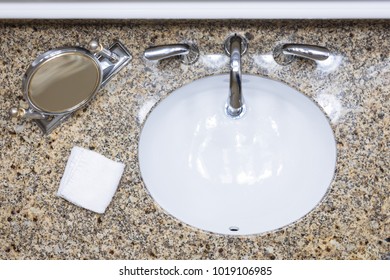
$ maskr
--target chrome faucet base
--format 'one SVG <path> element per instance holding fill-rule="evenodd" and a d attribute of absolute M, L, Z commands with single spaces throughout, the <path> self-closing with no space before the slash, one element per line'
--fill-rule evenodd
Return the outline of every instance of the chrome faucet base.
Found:
<path fill-rule="evenodd" d="M 194 63 L 198 60 L 200 55 L 199 50 L 196 44 L 188 44 L 189 48 L 189 50 L 188 54 L 180 56 L 180 60 L 183 64 L 188 65 L 190 65 Z"/>
<path fill-rule="evenodd" d="M 224 45 L 224 49 L 225 53 L 229 56 L 231 55 L 231 39 L 236 36 L 237 38 L 238 36 L 241 40 L 241 55 L 244 55 L 246 52 L 248 48 L 248 42 L 246 38 L 238 34 L 235 33 L 230 35 L 225 39 Z"/>
<path fill-rule="evenodd" d="M 280 44 L 276 46 L 273 52 L 273 57 L 275 62 L 280 65 L 283 66 L 285 66 L 290 64 L 297 58 L 293 55 L 284 54 L 282 49 L 283 45 L 284 44 Z"/>

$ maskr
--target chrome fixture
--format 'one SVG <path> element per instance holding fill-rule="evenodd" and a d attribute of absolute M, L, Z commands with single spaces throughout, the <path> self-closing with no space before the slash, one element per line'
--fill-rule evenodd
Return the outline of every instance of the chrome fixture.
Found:
<path fill-rule="evenodd" d="M 287 65 L 291 63 L 296 57 L 304 58 L 316 61 L 323 61 L 330 57 L 330 52 L 327 48 L 319 46 L 314 45 L 300 44 L 282 44 L 277 46 L 274 50 L 273 55 L 276 62 L 281 65 Z"/>
<path fill-rule="evenodd" d="M 96 55 L 100 55 L 110 60 L 110 61 L 115 63 L 116 62 L 120 59 L 118 55 L 114 52 L 104 48 L 97 40 L 91 40 L 89 43 L 89 50 Z"/>
<path fill-rule="evenodd" d="M 144 51 L 144 57 L 149 60 L 156 61 L 176 56 L 180 57 L 181 62 L 187 65 L 195 63 L 199 57 L 199 50 L 196 44 L 190 43 L 185 43 L 181 44 L 171 44 L 167 45 L 155 46 L 149 48 Z"/>
<path fill-rule="evenodd" d="M 9 110 L 9 116 L 13 118 L 25 118 L 34 120 L 44 134 L 48 134 L 55 128 L 72 115 L 72 113 L 88 104 L 96 94 L 98 90 L 102 87 L 119 71 L 131 60 L 131 55 L 127 49 L 118 41 L 113 44 L 107 49 L 103 48 L 101 44 L 96 40 L 92 40 L 89 44 L 90 50 L 79 47 L 66 47 L 53 49 L 39 56 L 30 66 L 27 70 L 23 78 L 22 85 L 25 99 L 29 105 L 28 109 L 14 107 Z"/>
<path fill-rule="evenodd" d="M 225 41 L 224 47 L 226 54 L 230 56 L 230 74 L 229 95 L 226 106 L 226 113 L 230 116 L 234 118 L 238 118 L 242 116 L 245 112 L 245 108 L 244 99 L 242 93 L 242 83 L 241 60 L 241 56 L 246 52 L 248 45 L 247 41 L 242 35 L 233 34 L 228 37 Z"/>

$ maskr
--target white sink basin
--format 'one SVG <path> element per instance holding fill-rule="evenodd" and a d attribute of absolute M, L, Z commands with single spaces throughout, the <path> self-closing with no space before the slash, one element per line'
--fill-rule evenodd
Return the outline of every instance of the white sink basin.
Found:
<path fill-rule="evenodd" d="M 141 175 L 149 192 L 156 202 L 170 214 L 185 223 L 200 229 L 216 233 L 240 235 L 257 234 L 275 230 L 288 225 L 300 219 L 318 205 L 326 194 L 334 175 L 336 160 L 336 147 L 333 132 L 327 119 L 317 105 L 304 95 L 282 83 L 255 76 L 243 75 L 243 91 L 247 111 L 241 119 L 232 119 L 225 114 L 225 106 L 228 94 L 229 75 L 218 75 L 197 80 L 173 92 L 153 109 L 145 122 L 139 141 L 139 159 Z"/>

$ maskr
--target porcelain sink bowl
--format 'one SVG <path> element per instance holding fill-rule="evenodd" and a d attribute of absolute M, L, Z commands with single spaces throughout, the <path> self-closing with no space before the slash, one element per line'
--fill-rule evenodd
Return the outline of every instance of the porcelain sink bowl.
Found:
<path fill-rule="evenodd" d="M 319 204 L 326 194 L 333 178 L 336 161 L 336 147 L 333 132 L 326 117 L 319 107 L 303 94 L 280 82 L 255 76 L 243 75 L 243 92 L 246 104 L 246 114 L 239 119 L 233 119 L 225 114 L 225 107 L 228 94 L 229 75 L 218 75 L 200 79 L 182 87 L 170 94 L 153 109 L 144 123 L 139 142 L 139 161 L 141 174 L 147 189 L 155 201 L 168 213 L 187 224 L 203 230 L 219 234 L 240 235 L 258 234 L 274 230 L 292 224 L 307 214 Z"/>

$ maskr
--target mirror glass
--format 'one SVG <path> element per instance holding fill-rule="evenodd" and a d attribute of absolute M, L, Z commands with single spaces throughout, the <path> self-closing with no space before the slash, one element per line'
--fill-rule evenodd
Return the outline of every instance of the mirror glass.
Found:
<path fill-rule="evenodd" d="M 31 77 L 28 87 L 28 96 L 32 104 L 42 111 L 49 113 L 58 114 L 70 112 L 85 104 L 94 94 L 99 89 L 101 81 L 101 74 L 100 67 L 94 59 L 86 54 L 74 52 L 60 54 L 38 65 Z"/>

